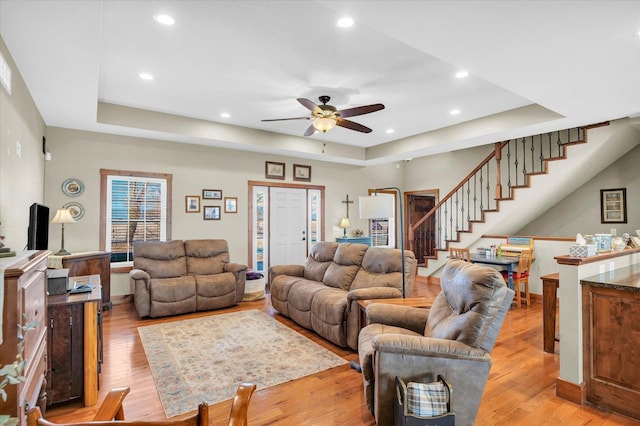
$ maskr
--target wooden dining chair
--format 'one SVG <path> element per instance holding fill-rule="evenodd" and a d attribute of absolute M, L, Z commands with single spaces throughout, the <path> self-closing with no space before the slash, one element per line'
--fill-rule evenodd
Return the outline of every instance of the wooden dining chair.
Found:
<path fill-rule="evenodd" d="M 529 281 L 530 269 L 533 257 L 532 250 L 528 249 L 521 249 L 517 271 L 513 272 L 512 281 L 514 285 L 516 306 L 519 308 L 521 307 L 521 286 L 524 285 L 525 297 L 526 306 L 530 306 L 530 300 Z M 501 271 L 504 278 L 508 283 L 508 271 Z"/>
<path fill-rule="evenodd" d="M 109 426 L 113 421 L 117 421 L 117 426 L 209 426 L 209 406 L 204 402 L 200 403 L 196 413 L 176 420 L 156 421 L 126 420 L 124 415 L 123 402 L 130 389 L 129 387 L 113 389 L 109 392 L 96 413 L 93 420 L 87 421 L 67 423 L 54 423 L 43 418 L 40 408 L 36 407 L 30 409 L 27 415 L 27 426 Z M 248 408 L 251 397 L 257 386 L 252 383 L 240 383 L 232 403 L 228 424 L 230 426 L 247 426 Z"/>
<path fill-rule="evenodd" d="M 470 257 L 470 252 L 468 248 L 456 248 L 450 247 L 449 250 L 450 255 L 450 259 L 458 259 L 470 262 L 471 258 Z"/>

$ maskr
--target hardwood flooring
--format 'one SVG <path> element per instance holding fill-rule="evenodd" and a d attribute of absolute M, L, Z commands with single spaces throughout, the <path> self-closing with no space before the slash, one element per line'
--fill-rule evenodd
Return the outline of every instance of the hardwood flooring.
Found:
<path fill-rule="evenodd" d="M 493 352 L 493 364 L 476 421 L 476 425 L 558 425 L 582 425 L 587 424 L 610 425 L 636 425 L 640 423 L 621 416 L 574 404 L 555 396 L 555 382 L 559 369 L 559 343 L 554 354 L 545 353 L 542 349 L 542 304 L 535 303 L 530 307 L 511 310 L 508 314 Z M 137 331 L 138 326 L 250 309 L 260 309 L 279 321 L 348 360 L 357 360 L 357 354 L 349 350 L 338 348 L 309 331 L 299 327 L 272 308 L 268 298 L 259 301 L 245 302 L 233 308 L 161 319 L 139 320 L 132 304 L 114 305 L 112 310 L 104 313 L 103 327 L 104 341 L 104 362 L 100 379 L 100 402 L 110 388 L 130 385 L 131 391 L 125 400 L 125 414 L 127 419 L 166 420 Z M 248 425 L 376 425 L 364 404 L 362 379 L 359 373 L 346 365 L 255 392 L 250 404 Z M 46 418 L 55 422 L 91 420 L 96 407 L 84 408 L 79 402 L 47 409 Z M 231 400 L 210 406 L 210 421 L 212 425 L 226 425 L 231 404 Z M 412 296 L 434 297 L 440 290 L 439 284 L 423 279 L 418 279 Z"/>

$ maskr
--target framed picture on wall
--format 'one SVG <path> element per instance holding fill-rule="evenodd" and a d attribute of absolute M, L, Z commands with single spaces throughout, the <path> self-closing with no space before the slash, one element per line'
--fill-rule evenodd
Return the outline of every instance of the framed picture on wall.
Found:
<path fill-rule="evenodd" d="M 266 161 L 265 164 L 265 178 L 275 179 L 279 179 L 284 180 L 285 178 L 285 163 Z"/>
<path fill-rule="evenodd" d="M 305 165 L 294 164 L 293 167 L 293 179 L 296 181 L 311 181 L 311 166 Z"/>
<path fill-rule="evenodd" d="M 202 192 L 202 198 L 203 200 L 208 199 L 214 199 L 221 200 L 222 198 L 222 190 L 212 189 L 203 189 Z"/>
<path fill-rule="evenodd" d="M 188 213 L 199 213 L 200 211 L 200 196 L 196 195 L 189 195 L 185 196 L 185 212 Z"/>
<path fill-rule="evenodd" d="M 203 219 L 206 220 L 220 220 L 220 206 L 204 206 L 203 213 Z"/>
<path fill-rule="evenodd" d="M 606 189 L 600 190 L 601 216 L 601 223 L 627 223 L 626 194 L 626 188 L 620 188 L 616 189 Z"/>
<path fill-rule="evenodd" d="M 224 200 L 224 212 L 227 213 L 237 213 L 237 197 L 225 197 Z"/>

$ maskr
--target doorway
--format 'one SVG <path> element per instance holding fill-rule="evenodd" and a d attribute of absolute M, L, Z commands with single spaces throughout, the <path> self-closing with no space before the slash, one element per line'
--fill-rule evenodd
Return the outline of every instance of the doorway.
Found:
<path fill-rule="evenodd" d="M 324 186 L 279 183 L 258 181 L 249 181 L 249 225 L 248 264 L 250 269 L 266 274 L 271 265 L 284 264 L 304 264 L 311 246 L 324 238 Z"/>
<path fill-rule="evenodd" d="M 426 220 L 412 232 L 413 225 L 419 222 L 427 213 L 433 209 L 437 202 L 438 190 L 431 191 L 415 191 L 405 193 L 407 205 L 407 235 L 410 242 L 409 249 L 413 251 L 419 264 L 424 264 L 428 258 L 435 258 L 436 254 L 436 218 L 433 216 Z"/>

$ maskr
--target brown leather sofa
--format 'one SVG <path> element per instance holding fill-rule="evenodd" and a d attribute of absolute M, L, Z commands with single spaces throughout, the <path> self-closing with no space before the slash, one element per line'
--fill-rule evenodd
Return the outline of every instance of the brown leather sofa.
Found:
<path fill-rule="evenodd" d="M 474 423 L 492 363 L 491 353 L 506 315 L 511 305 L 515 292 L 508 288 L 500 273 L 490 267 L 476 265 L 460 260 L 449 260 L 441 275 L 441 290 L 430 309 L 425 309 L 385 304 L 370 304 L 366 311 L 369 324 L 359 333 L 359 356 L 363 374 L 365 401 L 378 426 L 394 425 L 394 402 L 396 398 L 395 378 L 399 377 L 406 382 L 430 383 L 436 380 L 437 375 L 442 375 L 452 388 L 451 403 L 456 425 L 470 426 Z"/>
<path fill-rule="evenodd" d="M 232 306 L 242 301 L 244 292 L 247 266 L 230 262 L 230 258 L 227 241 L 219 239 L 207 240 L 176 240 L 164 242 L 146 242 L 134 243 L 134 265 L 129 274 L 134 291 L 135 306 L 140 317 L 159 317 L 227 307 Z"/>
<path fill-rule="evenodd" d="M 372 247 L 363 244 L 320 242 L 312 246 L 305 265 L 273 265 L 269 270 L 271 301 L 274 308 L 300 325 L 315 332 L 324 338 L 341 347 L 358 348 L 359 314 L 358 300 L 402 297 L 402 267 L 400 250 L 388 248 Z M 407 296 L 411 294 L 418 264 L 412 251 L 405 250 L 405 287 Z"/>

